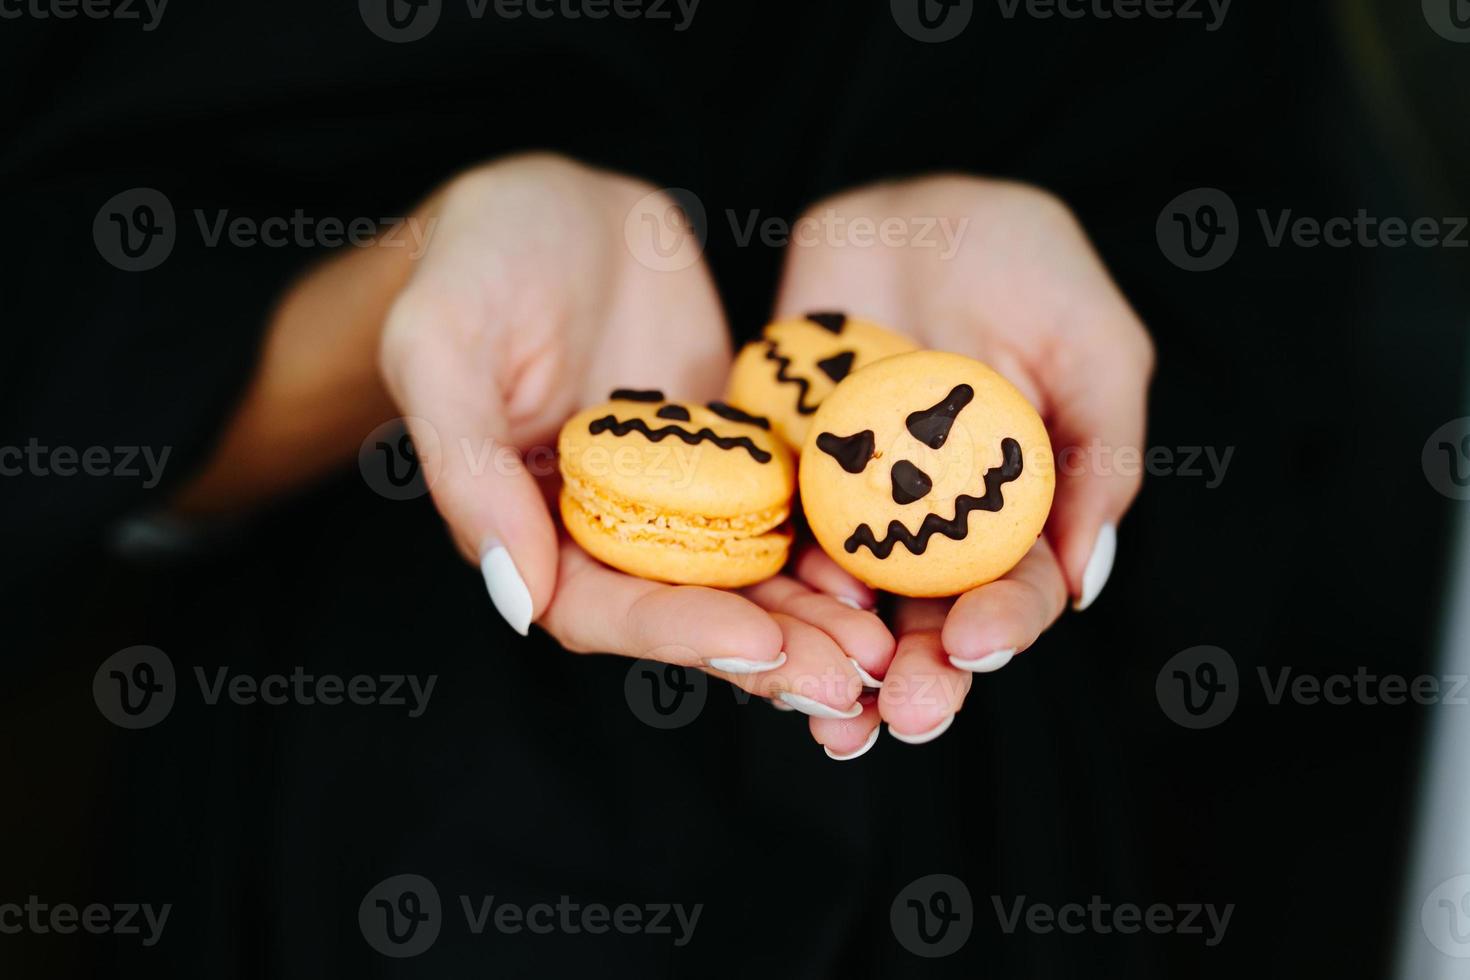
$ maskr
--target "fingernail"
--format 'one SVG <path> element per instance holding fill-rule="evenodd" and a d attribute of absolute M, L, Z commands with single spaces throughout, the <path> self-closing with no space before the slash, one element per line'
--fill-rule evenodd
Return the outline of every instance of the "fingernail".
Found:
<path fill-rule="evenodd" d="M 777 710 L 784 712 L 791 712 L 795 710 L 790 706 L 778 700 L 768 700 L 770 705 Z"/>
<path fill-rule="evenodd" d="M 863 605 L 855 599 L 851 597 L 843 595 L 834 596 L 838 602 L 851 608 L 861 611 L 868 611 L 868 607 Z"/>
<path fill-rule="evenodd" d="M 1090 557 L 1083 574 L 1082 593 L 1073 604 L 1074 611 L 1082 611 L 1088 608 L 1096 599 L 1106 584 L 1113 566 L 1116 550 L 1116 525 L 1110 522 L 1103 525 L 1100 529 Z"/>
<path fill-rule="evenodd" d="M 956 668 L 978 673 L 986 673 L 998 670 L 1010 662 L 1018 652 L 1013 648 L 996 651 L 978 658 L 966 659 L 950 656 L 949 660 Z"/>
<path fill-rule="evenodd" d="M 881 680 L 874 677 L 854 658 L 848 658 L 850 663 L 862 681 L 865 687 L 874 688 L 881 688 L 883 683 Z"/>
<path fill-rule="evenodd" d="M 846 754 L 834 753 L 830 748 L 823 746 L 824 751 L 829 758 L 835 761 L 849 761 L 857 758 L 867 753 L 876 742 L 881 729 L 881 725 L 874 728 L 864 743 L 858 749 Z"/>
<path fill-rule="evenodd" d="M 495 545 L 483 553 L 480 565 L 492 603 L 510 626 L 522 636 L 528 635 L 533 609 L 531 596 L 509 553 L 503 546 Z"/>
<path fill-rule="evenodd" d="M 925 732 L 912 735 L 903 734 L 889 726 L 888 731 L 895 738 L 902 742 L 912 745 L 920 745 L 931 741 L 937 738 L 949 729 L 955 719 L 955 715 L 951 714 L 936 726 Z"/>
<path fill-rule="evenodd" d="M 780 700 L 792 708 L 810 716 L 829 719 L 849 719 L 861 714 L 863 708 L 861 704 L 855 704 L 850 710 L 843 712 L 808 697 L 789 692 L 783 692 L 778 695 Z"/>
<path fill-rule="evenodd" d="M 739 658 L 713 658 L 706 661 L 706 665 L 714 670 L 732 674 L 752 674 L 766 672 L 782 666 L 787 661 L 787 655 L 783 650 L 776 659 L 768 661 L 755 661 Z"/>

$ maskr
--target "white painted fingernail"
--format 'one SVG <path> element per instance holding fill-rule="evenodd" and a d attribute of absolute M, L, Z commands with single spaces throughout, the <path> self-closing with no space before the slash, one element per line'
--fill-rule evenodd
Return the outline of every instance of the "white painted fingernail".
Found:
<path fill-rule="evenodd" d="M 851 608 L 861 611 L 867 611 L 865 607 L 856 600 L 848 596 L 842 595 L 834 596 L 838 602 Z"/>
<path fill-rule="evenodd" d="M 937 738 L 949 729 L 956 716 L 952 714 L 936 726 L 925 732 L 912 735 L 908 735 L 898 732 L 889 726 L 888 731 L 893 737 L 906 744 L 915 745 L 924 744 Z"/>
<path fill-rule="evenodd" d="M 784 712 L 791 712 L 796 710 L 789 705 L 777 700 L 769 700 L 768 703 L 777 710 Z"/>
<path fill-rule="evenodd" d="M 522 636 L 528 635 L 533 609 L 532 598 L 508 551 L 502 546 L 496 544 L 483 553 L 480 564 L 490 597 L 495 607 L 514 630 Z"/>
<path fill-rule="evenodd" d="M 1094 547 L 1083 574 L 1082 593 L 1074 603 L 1073 608 L 1077 611 L 1084 611 L 1094 602 L 1106 584 L 1113 566 L 1116 550 L 1116 526 L 1112 523 L 1106 523 L 1100 528 Z"/>
<path fill-rule="evenodd" d="M 783 650 L 776 659 L 768 661 L 755 661 L 739 658 L 714 658 L 706 661 L 707 666 L 715 670 L 732 674 L 752 674 L 766 672 L 782 666 L 787 661 L 787 655 Z"/>
<path fill-rule="evenodd" d="M 997 651 L 981 657 L 970 659 L 964 659 L 952 656 L 948 658 L 955 668 L 978 673 L 986 673 L 998 670 L 1010 662 L 1016 654 L 1016 649 L 1006 649 Z"/>
<path fill-rule="evenodd" d="M 849 711 L 843 712 L 808 697 L 789 692 L 783 692 L 778 695 L 780 700 L 792 708 L 810 716 L 829 719 L 851 719 L 862 713 L 863 708 L 861 704 L 855 704 Z"/>
<path fill-rule="evenodd" d="M 867 753 L 876 742 L 882 725 L 874 727 L 868 738 L 858 749 L 846 754 L 836 754 L 829 748 L 824 745 L 824 751 L 829 758 L 835 761 L 849 761 L 857 758 Z"/>
<path fill-rule="evenodd" d="M 883 683 L 881 680 L 876 678 L 866 671 L 860 663 L 853 658 L 848 658 L 850 663 L 862 681 L 865 687 L 874 688 L 881 688 Z"/>

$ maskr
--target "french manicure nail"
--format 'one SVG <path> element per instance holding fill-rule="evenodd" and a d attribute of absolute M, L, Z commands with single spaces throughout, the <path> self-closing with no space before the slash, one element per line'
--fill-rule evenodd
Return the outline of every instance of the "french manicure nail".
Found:
<path fill-rule="evenodd" d="M 862 681 L 865 687 L 874 688 L 882 688 L 883 681 L 872 676 L 855 658 L 848 658 L 850 663 Z"/>
<path fill-rule="evenodd" d="M 849 761 L 857 758 L 867 753 L 876 742 L 881 729 L 881 725 L 874 728 L 864 743 L 858 749 L 846 754 L 834 753 L 830 748 L 823 746 L 824 751 L 829 758 L 835 761 Z"/>
<path fill-rule="evenodd" d="M 778 696 L 780 700 L 792 708 L 810 716 L 829 719 L 851 719 L 862 713 L 863 705 L 857 704 L 847 711 L 840 711 L 811 698 L 790 692 L 781 692 Z"/>
<path fill-rule="evenodd" d="M 1016 650 L 1012 648 L 996 651 L 977 658 L 965 659 L 952 656 L 948 658 L 952 665 L 959 669 L 979 673 L 986 673 L 998 670 L 1010 662 L 1016 654 Z"/>
<path fill-rule="evenodd" d="M 752 674 L 766 672 L 782 666 L 787 661 L 787 655 L 783 650 L 776 659 L 768 661 L 756 661 L 740 658 L 713 658 L 706 661 L 706 665 L 714 670 L 732 674 Z"/>
<path fill-rule="evenodd" d="M 513 629 L 522 636 L 528 635 L 533 609 L 531 596 L 509 553 L 503 546 L 496 544 L 484 552 L 480 564 L 490 597 L 495 607 Z"/>
<path fill-rule="evenodd" d="M 1100 529 L 1091 554 L 1083 574 L 1082 593 L 1075 601 L 1073 607 L 1077 611 L 1082 611 L 1088 608 L 1096 599 L 1106 584 L 1113 566 L 1116 550 L 1116 525 L 1110 522 L 1103 525 Z"/>
<path fill-rule="evenodd" d="M 925 732 L 909 735 L 898 732 L 889 726 L 888 731 L 895 738 L 902 742 L 912 745 L 920 745 L 931 741 L 937 738 L 949 729 L 955 719 L 955 715 L 951 714 L 936 726 Z"/>

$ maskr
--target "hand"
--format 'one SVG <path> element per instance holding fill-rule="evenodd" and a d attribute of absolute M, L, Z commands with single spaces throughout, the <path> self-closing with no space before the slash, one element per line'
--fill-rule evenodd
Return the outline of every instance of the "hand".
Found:
<path fill-rule="evenodd" d="M 410 430 L 435 503 L 465 558 L 482 566 L 493 603 L 513 628 L 524 635 L 534 620 L 573 652 L 606 652 L 703 668 L 763 697 L 781 697 L 809 714 L 852 714 L 862 685 L 848 655 L 877 665 L 891 658 L 893 639 L 876 618 L 848 608 L 788 578 L 772 580 L 741 595 L 708 588 L 668 586 L 620 574 L 593 560 L 558 532 L 546 499 L 556 483 L 549 451 L 563 422 L 580 407 L 602 400 L 615 387 L 660 388 L 673 398 L 704 401 L 720 397 L 730 362 L 728 334 L 712 279 L 695 253 L 685 262 L 637 255 L 624 231 L 646 213 L 662 223 L 673 211 L 672 201 L 634 181 L 545 155 L 504 160 L 460 177 L 424 206 L 423 222 L 437 221 L 431 243 L 388 315 L 380 352 L 381 373 Z M 543 463 L 534 475 L 523 458 Z"/>
<path fill-rule="evenodd" d="M 946 176 L 869 187 L 828 200 L 811 211 L 812 218 L 868 219 L 891 232 L 874 244 L 828 240 L 790 248 L 776 312 L 781 317 L 818 309 L 845 309 L 906 332 L 927 347 L 970 355 L 992 366 L 1023 391 L 1045 420 L 1060 464 L 1068 447 L 1093 447 L 1105 454 L 1142 449 L 1147 389 L 1155 358 L 1151 341 L 1064 205 L 1040 190 L 1007 182 Z M 1097 599 L 1113 564 L 1117 524 L 1138 492 L 1142 473 L 1059 464 L 1055 502 L 1043 538 L 1011 573 L 952 601 L 901 601 L 896 608 L 898 644 L 877 703 L 850 721 L 813 721 L 813 735 L 834 754 L 848 754 L 869 743 L 880 718 L 904 741 L 925 741 L 944 732 L 961 706 L 975 673 L 996 670 L 1027 648 L 1062 612 L 1069 596 L 1080 611 Z"/>

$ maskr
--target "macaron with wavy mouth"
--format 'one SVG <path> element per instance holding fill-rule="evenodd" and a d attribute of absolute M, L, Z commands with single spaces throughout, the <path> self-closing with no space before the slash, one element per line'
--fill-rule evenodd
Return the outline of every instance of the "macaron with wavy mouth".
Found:
<path fill-rule="evenodd" d="M 715 401 L 705 405 L 667 400 L 661 391 L 618 389 L 607 402 L 575 414 L 561 429 L 558 447 L 563 484 L 559 507 L 568 534 L 589 554 L 614 568 L 645 578 L 679 584 L 736 587 L 757 583 L 776 574 L 786 562 L 791 540 L 788 522 L 795 479 L 791 452 L 771 433 L 769 421 Z"/>

